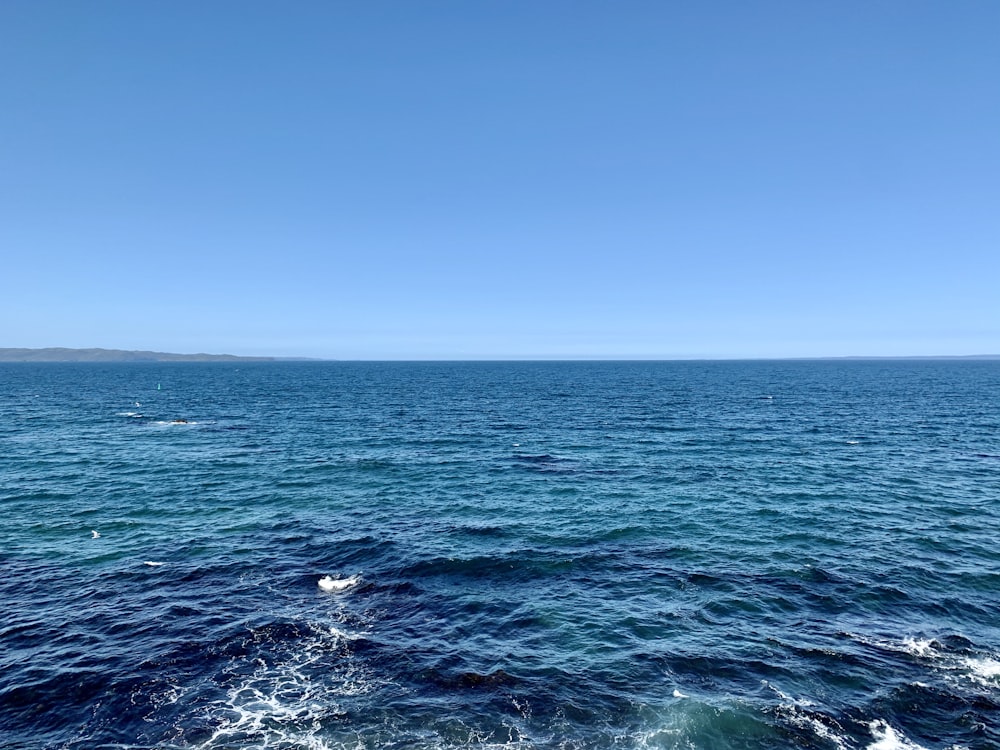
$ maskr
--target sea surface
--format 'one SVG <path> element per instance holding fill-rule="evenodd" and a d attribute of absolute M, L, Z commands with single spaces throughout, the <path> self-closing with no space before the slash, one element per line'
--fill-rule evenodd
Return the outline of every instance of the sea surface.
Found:
<path fill-rule="evenodd" d="M 132 748 L 598 748 L 890 750 L 1000 748 L 1000 361 L 774 361 L 770 362 L 0 364 L 0 746 L 6 750 Z"/>

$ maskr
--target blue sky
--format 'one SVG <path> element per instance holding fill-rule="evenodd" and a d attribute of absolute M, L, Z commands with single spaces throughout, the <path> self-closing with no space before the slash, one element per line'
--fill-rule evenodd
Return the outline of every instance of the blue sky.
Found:
<path fill-rule="evenodd" d="M 334 2 L 4 0 L 0 13 L 0 346 L 133 348 L 364 359 L 769 357 L 997 353 L 1000 342 L 1000 2 L 697 2 L 494 0 Z"/>

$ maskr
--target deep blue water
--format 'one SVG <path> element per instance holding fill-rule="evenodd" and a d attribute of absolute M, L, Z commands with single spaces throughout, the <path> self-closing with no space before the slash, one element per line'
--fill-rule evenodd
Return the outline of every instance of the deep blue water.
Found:
<path fill-rule="evenodd" d="M 2 748 L 659 748 L 975 749 L 1000 747 L 1000 367 L 996 362 L 839 362 L 520 363 L 14 364 L 0 366 L 0 742 Z M 316 585 L 326 575 L 340 591 Z"/>

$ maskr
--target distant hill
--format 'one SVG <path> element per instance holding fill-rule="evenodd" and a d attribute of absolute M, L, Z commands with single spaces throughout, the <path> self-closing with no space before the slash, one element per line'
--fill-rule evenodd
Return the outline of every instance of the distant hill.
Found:
<path fill-rule="evenodd" d="M 182 354 L 145 351 L 135 351 L 94 348 L 84 349 L 60 348 L 0 348 L 0 362 L 136 362 L 227 361 L 278 361 L 276 357 L 246 357 L 224 354 Z"/>

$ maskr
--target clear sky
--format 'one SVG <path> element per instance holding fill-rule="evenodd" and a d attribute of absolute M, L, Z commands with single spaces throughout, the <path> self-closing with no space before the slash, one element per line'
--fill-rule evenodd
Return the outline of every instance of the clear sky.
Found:
<path fill-rule="evenodd" d="M 591 357 L 752 357 L 1000 353 L 1000 1 L 920 0 L 674 2 L 670 0 L 427 0 L 365 1 L 4 0 L 0 5 L 0 346 L 67 346 L 363 359 Z"/>

